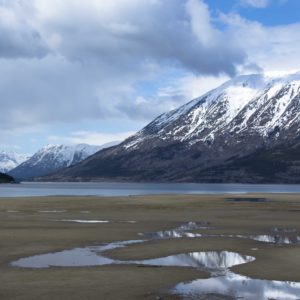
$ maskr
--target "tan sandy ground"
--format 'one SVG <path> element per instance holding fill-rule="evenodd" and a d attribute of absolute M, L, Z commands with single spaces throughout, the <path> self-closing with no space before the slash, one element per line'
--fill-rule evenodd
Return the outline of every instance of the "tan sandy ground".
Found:
<path fill-rule="evenodd" d="M 209 274 L 190 268 L 160 267 L 147 267 L 123 265 L 73 268 L 21 269 L 10 267 L 10 262 L 22 257 L 88 245 L 99 245 L 107 242 L 134 239 L 139 239 L 138 233 L 169 229 L 189 221 L 210 221 L 215 230 L 197 230 L 202 233 L 265 234 L 270 233 L 273 226 L 295 228 L 300 236 L 300 195 L 277 195 L 191 196 L 180 195 L 176 196 L 142 196 L 109 198 L 101 197 L 48 197 L 26 198 L 0 198 L 0 299 L 131 299 L 177 299 L 177 297 L 168 295 L 168 290 L 180 282 L 209 276 Z M 290 245 L 277 247 L 272 245 L 248 240 L 225 238 L 203 238 L 198 239 L 177 239 L 154 241 L 108 252 L 106 254 L 117 259 L 137 259 L 161 257 L 173 254 L 206 250 L 228 250 L 255 256 L 257 261 L 232 268 L 235 272 L 256 278 L 296 281 L 300 281 L 300 247 Z M 56 221 L 63 219 L 93 219 L 114 221 L 106 224 L 80 224 Z M 266 202 L 255 203 L 245 202 L 230 202 L 225 199 L 229 197 L 258 197 L 267 198 Z M 41 213 L 42 210 L 67 210 L 62 213 Z M 120 223 L 134 219 L 138 223 Z M 250 248 L 259 248 L 255 252 Z"/>

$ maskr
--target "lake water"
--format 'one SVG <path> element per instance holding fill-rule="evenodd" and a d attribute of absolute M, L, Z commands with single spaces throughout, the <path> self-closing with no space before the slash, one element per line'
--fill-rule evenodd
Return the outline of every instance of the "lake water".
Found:
<path fill-rule="evenodd" d="M 173 183 L 89 183 L 47 183 L 25 182 L 20 184 L 0 184 L 0 197 L 44 196 L 67 195 L 87 196 L 85 195 L 98 196 L 117 196 L 140 195 L 167 194 L 223 194 L 256 193 L 300 193 L 300 185 L 292 185 L 266 184 L 262 185 L 252 184 L 207 184 Z"/>

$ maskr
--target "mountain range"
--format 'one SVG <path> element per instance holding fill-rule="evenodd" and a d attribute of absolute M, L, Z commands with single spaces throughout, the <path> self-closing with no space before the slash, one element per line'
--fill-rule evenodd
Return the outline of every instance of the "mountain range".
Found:
<path fill-rule="evenodd" d="M 300 72 L 289 75 L 278 77 L 272 77 L 262 74 L 247 75 L 239 76 L 225 83 L 219 87 L 176 109 L 161 115 L 141 130 L 120 144 L 100 151 L 78 164 L 62 170 L 43 179 L 52 180 L 63 180 L 67 181 L 80 180 L 86 181 L 91 180 L 164 181 L 189 182 L 251 182 L 255 183 L 278 182 L 294 183 L 300 181 Z"/>
<path fill-rule="evenodd" d="M 8 174 L 12 176 L 18 180 L 27 180 L 32 178 L 49 174 L 59 170 L 76 164 L 90 156 L 101 149 L 115 144 L 117 142 L 112 142 L 114 143 L 105 144 L 101 146 L 93 146 L 85 144 L 71 145 L 48 145 L 44 147 L 38 151 L 31 157 L 27 160 L 22 163 L 15 168 L 9 171 Z"/>
<path fill-rule="evenodd" d="M 0 172 L 5 173 L 13 169 L 28 159 L 29 159 L 29 155 L 24 154 L 20 154 L 14 151 L 8 150 L 10 151 L 3 150 L 1 151 L 0 152 Z"/>

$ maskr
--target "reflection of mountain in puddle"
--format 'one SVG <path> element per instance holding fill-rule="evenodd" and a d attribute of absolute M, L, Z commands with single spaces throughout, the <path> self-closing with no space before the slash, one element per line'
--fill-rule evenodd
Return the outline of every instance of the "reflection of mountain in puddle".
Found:
<path fill-rule="evenodd" d="M 151 259 L 126 261 L 116 260 L 103 256 L 104 251 L 125 247 L 132 244 L 142 243 L 147 240 L 131 240 L 129 241 L 114 242 L 105 245 L 80 248 L 22 258 L 11 263 L 11 266 L 27 268 L 47 268 L 51 266 L 69 267 L 92 266 L 97 266 L 113 264 L 133 264 L 151 266 L 164 266 L 193 267 L 211 272 L 212 277 L 208 279 L 201 279 L 186 283 L 179 283 L 172 291 L 172 293 L 180 294 L 184 297 L 188 296 L 188 299 L 198 299 L 209 294 L 216 294 L 251 300 L 257 300 L 278 299 L 283 300 L 300 299 L 300 283 L 292 282 L 284 282 L 253 279 L 232 273 L 228 268 L 242 264 L 252 262 L 256 258 L 237 253 L 226 251 L 217 252 L 213 251 L 205 252 L 193 252 L 185 254 L 172 255 L 164 257 Z M 264 235 L 256 236 L 224 235 L 205 235 L 186 232 L 188 230 L 200 229 L 199 226 L 205 226 L 190 222 L 173 230 L 154 233 L 150 236 L 154 239 L 180 237 L 202 237 L 206 236 L 213 237 L 227 237 L 250 238 L 265 242 L 274 243 L 290 243 L 290 239 L 277 239 L 273 236 Z"/>
<path fill-rule="evenodd" d="M 161 231 L 143 234 L 144 233 L 140 233 L 140 235 L 153 239 L 159 239 L 182 238 L 232 238 L 249 239 L 257 241 L 266 243 L 270 243 L 278 245 L 293 244 L 300 244 L 300 236 L 290 235 L 297 231 L 292 228 L 273 228 L 273 231 L 277 234 L 269 235 L 255 235 L 233 234 L 206 234 L 189 232 L 187 231 L 206 229 L 215 229 L 212 227 L 210 227 L 208 222 L 197 223 L 193 222 L 189 222 L 177 228 L 170 230 Z"/>
<path fill-rule="evenodd" d="M 130 262 L 133 263 L 157 266 L 170 266 L 191 267 L 209 270 L 215 270 L 219 271 L 233 266 L 250 262 L 256 259 L 251 256 L 239 255 L 241 254 L 237 253 L 226 251 L 217 252 L 213 251 L 207 252 L 193 252 L 185 254 L 172 255 L 166 257 Z"/>
<path fill-rule="evenodd" d="M 201 234 L 191 233 L 186 231 L 205 229 L 212 229 L 212 227 L 210 227 L 208 222 L 202 222 L 198 223 L 194 222 L 188 222 L 174 229 L 147 233 L 141 233 L 138 235 L 144 236 L 148 238 L 155 239 L 179 238 L 190 237 L 190 238 L 197 237 L 201 237 Z"/>
<path fill-rule="evenodd" d="M 227 271 L 225 275 L 221 276 L 212 277 L 208 279 L 201 279 L 186 283 L 179 283 L 172 291 L 172 293 L 180 294 L 183 296 L 188 296 L 188 299 L 199 299 L 199 296 L 213 293 L 223 295 L 234 297 L 234 299 L 261 300 L 277 299 L 284 300 L 300 299 L 300 283 L 292 282 L 287 282 L 273 281 L 254 279 L 232 273 L 232 272 Z"/>

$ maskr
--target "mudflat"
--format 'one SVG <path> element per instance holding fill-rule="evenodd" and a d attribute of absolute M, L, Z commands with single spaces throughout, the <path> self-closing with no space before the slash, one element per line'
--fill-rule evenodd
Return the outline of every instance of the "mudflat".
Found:
<path fill-rule="evenodd" d="M 215 235 L 215 237 L 187 238 L 180 238 L 153 240 L 119 249 L 112 250 L 105 253 L 107 257 L 124 260 L 138 260 L 161 257 L 176 254 L 200 251 L 220 251 L 225 250 L 256 257 L 256 261 L 231 268 L 234 272 L 254 278 L 263 279 L 300 282 L 300 246 L 291 244 L 276 246 L 271 243 L 265 243 L 250 239 L 242 239 L 234 237 L 218 237 L 217 235 L 264 235 L 273 234 L 276 229 L 294 229 L 293 234 L 300 234 L 300 195 L 292 194 L 249 194 L 245 195 L 183 195 L 108 197 L 42 197 L 20 198 L 0 198 L 0 299 L 158 299 L 181 299 L 176 295 L 172 295 L 167 292 L 178 283 L 211 276 L 208 272 L 186 267 L 164 267 L 133 265 L 115 265 L 84 267 L 53 267 L 42 269 L 12 267 L 10 263 L 24 257 L 80 247 L 99 245 L 115 241 L 135 240 L 142 238 L 139 234 L 171 229 L 187 222 L 208 222 L 211 228 L 193 231 L 197 233 Z M 87 220 L 110 221 L 106 223 L 77 223 L 70 220 Z M 216 295 L 208 299 L 222 299 Z"/>

